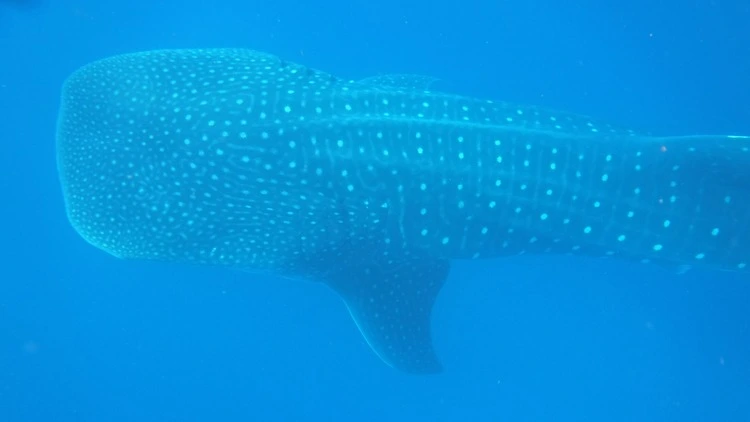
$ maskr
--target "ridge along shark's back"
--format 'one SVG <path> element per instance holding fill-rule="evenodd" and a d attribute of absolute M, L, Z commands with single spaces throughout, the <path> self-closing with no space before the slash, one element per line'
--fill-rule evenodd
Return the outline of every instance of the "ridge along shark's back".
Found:
<path fill-rule="evenodd" d="M 206 50 L 162 50 L 118 56 L 93 63 L 75 72 L 64 85 L 57 136 L 58 164 L 69 219 L 77 231 L 92 244 L 118 257 L 196 263 L 263 271 L 325 282 L 342 296 L 369 345 L 387 364 L 412 373 L 432 373 L 442 369 L 432 347 L 429 317 L 435 299 L 448 274 L 451 259 L 494 257 L 522 253 L 578 253 L 747 272 L 750 229 L 750 138 L 739 136 L 664 138 L 648 137 L 570 114 L 425 91 L 433 79 L 399 75 L 350 82 L 259 52 L 237 49 Z"/>

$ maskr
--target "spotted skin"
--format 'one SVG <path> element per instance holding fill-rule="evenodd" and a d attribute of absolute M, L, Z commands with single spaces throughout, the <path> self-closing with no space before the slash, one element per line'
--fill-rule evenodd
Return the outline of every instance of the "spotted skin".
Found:
<path fill-rule="evenodd" d="M 683 268 L 692 266 L 747 272 L 750 259 L 750 138 L 743 136 L 652 137 L 577 115 L 423 90 L 433 79 L 406 75 L 382 76 L 349 82 L 260 52 L 237 49 L 151 51 L 112 57 L 88 65 L 75 72 L 64 84 L 57 136 L 58 167 L 69 220 L 80 235 L 96 247 L 122 258 L 196 263 L 266 272 L 324 282 L 340 294 L 370 347 L 389 365 L 411 373 L 438 373 L 442 368 L 432 347 L 429 318 L 433 303 L 448 274 L 451 260 L 486 258 L 527 253 L 577 254 L 616 257 Z"/>

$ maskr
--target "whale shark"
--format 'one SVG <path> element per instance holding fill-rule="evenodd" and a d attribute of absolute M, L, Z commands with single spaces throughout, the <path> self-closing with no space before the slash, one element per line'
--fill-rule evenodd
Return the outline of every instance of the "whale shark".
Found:
<path fill-rule="evenodd" d="M 370 348 L 389 366 L 413 374 L 439 373 L 444 369 L 432 343 L 430 313 L 454 261 L 498 258 L 521 254 L 565 254 L 615 258 L 679 269 L 694 268 L 748 273 L 750 261 L 750 136 L 737 135 L 657 136 L 620 127 L 582 115 L 431 90 L 434 78 L 404 74 L 351 80 L 249 49 L 176 49 L 120 54 L 90 63 L 73 72 L 63 83 L 56 135 L 57 168 L 69 223 L 86 242 L 118 258 L 207 265 L 323 283 L 338 293 Z"/>

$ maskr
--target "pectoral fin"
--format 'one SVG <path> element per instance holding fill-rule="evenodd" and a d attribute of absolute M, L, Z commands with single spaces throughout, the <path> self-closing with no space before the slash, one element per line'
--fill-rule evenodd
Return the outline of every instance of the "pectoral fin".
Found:
<path fill-rule="evenodd" d="M 345 266 L 326 275 L 326 283 L 342 296 L 359 329 L 374 352 L 384 361 L 393 367 L 406 372 L 423 374 L 440 372 L 442 368 L 433 348 L 430 325 L 430 317 L 434 302 L 448 274 L 450 265 L 447 261 L 412 256 L 393 259 L 383 259 L 377 262 Z"/>

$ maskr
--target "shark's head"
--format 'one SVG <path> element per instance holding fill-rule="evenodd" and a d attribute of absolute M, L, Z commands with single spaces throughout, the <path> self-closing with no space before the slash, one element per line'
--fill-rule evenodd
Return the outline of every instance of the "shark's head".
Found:
<path fill-rule="evenodd" d="M 88 242 L 118 257 L 129 258 L 162 259 L 191 253 L 216 254 L 221 252 L 224 239 L 233 236 L 234 227 L 250 224 L 248 212 L 270 206 L 268 198 L 262 198 L 263 182 L 279 184 L 291 176 L 292 150 L 279 133 L 319 113 L 321 108 L 311 106 L 316 96 L 332 83 L 327 76 L 302 67 L 281 62 L 275 56 L 231 50 L 213 50 L 209 52 L 176 50 L 133 54 L 113 57 L 90 64 L 76 71 L 64 84 L 57 134 L 58 167 L 69 218 L 73 226 Z M 274 175 L 274 180 L 258 178 L 263 171 Z M 254 219 L 263 219 L 263 213 L 255 213 Z M 282 169 L 276 165 L 281 162 L 288 163 Z"/>
<path fill-rule="evenodd" d="M 63 89 L 57 131 L 57 151 L 58 169 L 69 220 L 80 235 L 96 247 L 122 258 L 150 258 L 151 251 L 158 250 L 152 242 L 164 242 L 175 227 L 170 207 L 176 206 L 182 192 L 178 188 L 179 178 L 174 175 L 175 170 L 168 159 L 171 153 L 158 143 L 158 136 L 165 136 L 166 127 L 160 128 L 160 121 L 167 118 L 162 107 L 156 103 L 155 79 L 145 71 L 141 73 L 125 72 L 120 63 L 110 60 L 92 64 L 78 70 L 66 80 Z"/>

